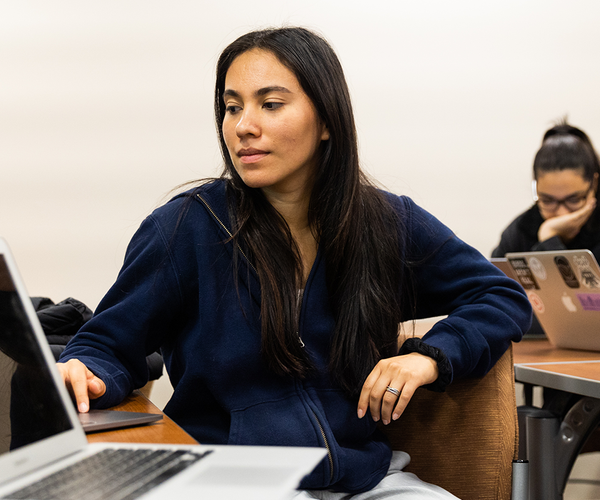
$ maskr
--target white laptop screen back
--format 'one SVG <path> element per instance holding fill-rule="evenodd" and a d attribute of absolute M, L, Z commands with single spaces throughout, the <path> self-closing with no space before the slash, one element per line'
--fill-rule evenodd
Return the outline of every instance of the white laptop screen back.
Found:
<path fill-rule="evenodd" d="M 72 428 L 71 423 L 58 396 L 48 369 L 39 349 L 33 332 L 30 327 L 16 290 L 7 289 L 7 269 L 4 259 L 0 255 L 0 274 L 5 279 L 0 279 L 5 286 L 0 291 L 0 401 L 1 406 L 0 417 L 3 421 L 0 443 L 0 454 L 24 446 Z"/>
<path fill-rule="evenodd" d="M 27 295 L 19 280 L 4 243 L 0 239 L 0 483 L 56 458 L 72 452 L 81 446 L 83 433 L 77 423 L 73 423 L 74 411 L 66 407 L 64 397 L 70 402 L 64 387 L 57 387 L 58 372 L 52 373 L 53 358 L 49 349 L 45 353 L 43 343 L 36 338 L 42 334 L 41 327 L 31 320 L 35 313 Z M 74 435 L 74 439 L 66 439 L 68 434 Z"/>

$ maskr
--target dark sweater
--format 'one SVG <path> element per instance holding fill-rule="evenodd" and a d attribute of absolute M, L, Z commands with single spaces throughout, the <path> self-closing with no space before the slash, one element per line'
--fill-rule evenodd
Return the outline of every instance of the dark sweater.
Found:
<path fill-rule="evenodd" d="M 392 450 L 370 416 L 357 419 L 357 399 L 346 396 L 328 375 L 329 345 L 335 321 L 328 297 L 325 260 L 319 251 L 305 287 L 300 314 L 300 335 L 317 370 L 303 381 L 272 374 L 261 357 L 260 288 L 255 271 L 242 262 L 238 269 L 239 289 L 233 274 L 231 245 L 224 227 L 230 227 L 224 184 L 219 181 L 172 200 L 145 220 L 130 243 L 117 281 L 101 302 L 94 316 L 69 344 L 61 359 L 79 358 L 107 384 L 106 394 L 94 403 L 101 408 L 117 404 L 135 388 L 143 386 L 147 378 L 145 355 L 161 347 L 174 392 L 164 412 L 202 443 L 309 446 L 328 447 L 329 455 L 302 483 L 301 488 L 326 488 L 355 493 L 373 488 L 388 471 Z M 415 262 L 416 319 L 449 314 L 423 338 L 427 345 L 442 350 L 449 364 L 450 377 L 483 376 L 514 341 L 519 341 L 530 323 L 531 309 L 521 286 L 492 266 L 483 255 L 454 236 L 449 229 L 406 197 L 388 196 L 405 223 L 406 261 Z M 185 213 L 181 210 L 190 196 L 194 197 Z M 199 193 L 211 209 L 197 198 Z"/>
<path fill-rule="evenodd" d="M 492 252 L 492 257 L 502 257 L 509 252 L 543 251 L 573 249 L 587 249 L 591 251 L 600 263 L 600 207 L 596 208 L 593 214 L 573 240 L 565 243 L 557 236 L 542 242 L 538 242 L 538 232 L 541 225 L 544 221 L 537 206 L 536 204 L 519 216 L 503 231 L 499 245 Z"/>

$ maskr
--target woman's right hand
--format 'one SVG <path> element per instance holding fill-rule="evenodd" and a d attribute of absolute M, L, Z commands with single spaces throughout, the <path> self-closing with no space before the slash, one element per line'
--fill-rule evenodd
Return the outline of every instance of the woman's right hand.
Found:
<path fill-rule="evenodd" d="M 591 216 L 596 206 L 596 198 L 593 192 L 590 192 L 585 205 L 580 209 L 576 211 L 548 218 L 542 223 L 538 231 L 538 241 L 542 242 L 555 236 L 560 237 L 564 242 L 568 242 L 574 238 L 580 231 L 583 226 Z"/>
<path fill-rule="evenodd" d="M 106 391 L 106 385 L 101 379 L 97 377 L 80 361 L 76 359 L 71 359 L 65 363 L 57 363 L 58 369 L 67 388 L 72 394 L 76 401 L 77 408 L 80 413 L 86 413 L 89 409 L 89 400 L 101 397 Z"/>

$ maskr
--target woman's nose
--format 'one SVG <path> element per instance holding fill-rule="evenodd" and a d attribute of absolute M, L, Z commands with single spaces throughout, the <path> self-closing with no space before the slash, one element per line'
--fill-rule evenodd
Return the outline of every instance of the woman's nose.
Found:
<path fill-rule="evenodd" d="M 239 120 L 236 126 L 236 133 L 239 138 L 249 135 L 256 136 L 260 136 L 260 127 L 259 118 L 256 112 L 248 106 L 241 112 Z"/>
<path fill-rule="evenodd" d="M 557 208 L 555 212 L 555 216 L 565 215 L 571 213 L 571 212 L 564 203 L 561 203 Z"/>

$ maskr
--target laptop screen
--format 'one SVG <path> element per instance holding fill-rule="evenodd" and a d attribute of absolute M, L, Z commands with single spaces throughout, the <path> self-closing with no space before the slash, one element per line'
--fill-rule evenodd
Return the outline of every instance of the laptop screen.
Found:
<path fill-rule="evenodd" d="M 71 429 L 72 425 L 63 405 L 25 310 L 12 280 L 4 257 L 0 253 L 0 455 L 10 451 Z"/>

